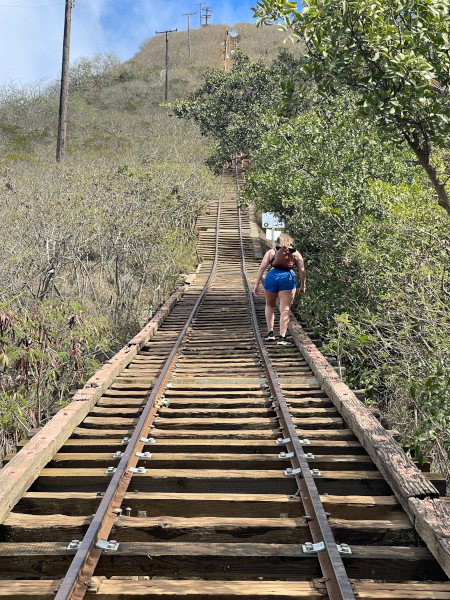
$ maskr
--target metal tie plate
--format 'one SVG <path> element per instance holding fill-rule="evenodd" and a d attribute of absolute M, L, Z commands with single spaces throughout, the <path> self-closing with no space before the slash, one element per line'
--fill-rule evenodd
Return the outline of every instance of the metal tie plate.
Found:
<path fill-rule="evenodd" d="M 76 551 L 80 548 L 81 544 L 81 541 L 79 540 L 72 540 L 68 545 L 66 549 L 68 550 L 72 550 Z"/>
<path fill-rule="evenodd" d="M 325 550 L 325 545 L 323 541 L 317 543 L 307 542 L 301 546 L 304 553 L 309 554 L 316 553 Z"/>
<path fill-rule="evenodd" d="M 128 470 L 133 474 L 144 474 L 146 473 L 146 469 L 143 467 L 132 467 Z"/>
<path fill-rule="evenodd" d="M 294 456 L 294 452 L 281 452 L 278 456 L 279 459 L 284 459 L 293 458 Z"/>
<path fill-rule="evenodd" d="M 279 438 L 276 440 L 276 444 L 279 445 L 284 445 L 292 441 L 291 440 L 290 438 Z"/>
<path fill-rule="evenodd" d="M 119 547 L 119 543 L 115 540 L 107 541 L 100 539 L 98 539 L 95 545 L 96 548 L 99 548 L 103 550 L 116 551 L 117 551 Z"/>
<path fill-rule="evenodd" d="M 351 555 L 352 553 L 352 551 L 349 545 L 347 544 L 341 544 L 336 546 L 340 554 L 344 554 Z"/>
<path fill-rule="evenodd" d="M 286 468 L 288 469 L 284 470 L 284 475 L 287 476 L 291 476 L 300 475 L 302 472 L 301 468 L 295 468 L 297 469 L 290 468 Z"/>

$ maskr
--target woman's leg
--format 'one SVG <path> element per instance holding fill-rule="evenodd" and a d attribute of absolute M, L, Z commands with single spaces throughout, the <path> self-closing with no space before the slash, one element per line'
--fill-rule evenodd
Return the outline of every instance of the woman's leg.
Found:
<path fill-rule="evenodd" d="M 285 337 L 290 317 L 290 310 L 295 293 L 295 289 L 291 290 L 283 290 L 278 293 L 280 301 L 280 336 Z"/>
<path fill-rule="evenodd" d="M 265 310 L 265 314 L 268 332 L 273 331 L 274 327 L 274 311 L 278 294 L 275 292 L 270 292 L 264 289 L 266 301 Z"/>

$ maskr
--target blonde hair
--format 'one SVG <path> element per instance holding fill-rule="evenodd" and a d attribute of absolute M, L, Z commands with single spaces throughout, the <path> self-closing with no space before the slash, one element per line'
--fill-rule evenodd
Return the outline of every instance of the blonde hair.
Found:
<path fill-rule="evenodd" d="M 294 246 L 294 241 L 292 237 L 286 233 L 281 233 L 279 237 L 279 241 L 281 246 L 284 246 L 288 248 L 293 248 Z"/>

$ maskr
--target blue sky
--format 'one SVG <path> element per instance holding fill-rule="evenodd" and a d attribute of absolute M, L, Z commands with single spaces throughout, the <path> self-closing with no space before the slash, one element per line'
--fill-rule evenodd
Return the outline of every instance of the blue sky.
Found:
<path fill-rule="evenodd" d="M 138 49 L 141 42 L 160 30 L 177 28 L 182 30 L 187 28 L 187 19 L 181 13 L 198 12 L 191 19 L 191 26 L 199 27 L 199 6 L 195 6 L 195 0 L 167 0 L 162 2 L 154 0 L 76 0 L 72 15 L 71 62 L 82 56 L 88 56 L 96 53 L 114 52 L 123 60 L 130 58 Z M 65 0 L 0 0 L 0 85 L 12 82 L 19 85 L 58 78 L 60 73 Z M 253 21 L 250 7 L 256 5 L 256 0 L 232 0 L 226 1 L 210 0 L 206 5 L 213 9 L 212 24 L 226 23 L 230 25 L 244 21 Z"/>

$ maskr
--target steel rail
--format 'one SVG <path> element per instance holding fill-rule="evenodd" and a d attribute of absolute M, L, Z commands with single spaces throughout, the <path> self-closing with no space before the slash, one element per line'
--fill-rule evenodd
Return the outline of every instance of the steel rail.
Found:
<path fill-rule="evenodd" d="M 136 466 L 139 460 L 135 453 L 141 452 L 146 442 L 141 439 L 146 438 L 158 408 L 156 401 L 163 392 L 171 373 L 173 364 L 185 339 L 186 334 L 202 303 L 209 288 L 217 267 L 219 238 L 221 199 L 219 195 L 217 206 L 217 220 L 214 259 L 208 279 L 168 357 L 156 382 L 146 402 L 143 412 L 129 441 L 99 506 L 66 574 L 59 587 L 54 600 L 82 600 L 90 587 L 90 579 L 93 575 L 103 549 L 96 546 L 98 540 L 107 541 L 114 524 L 121 514 L 120 506 L 133 476 L 129 469 Z"/>
<path fill-rule="evenodd" d="M 305 519 L 309 526 L 314 544 L 323 542 L 324 549 L 317 553 L 323 576 L 321 580 L 326 586 L 330 600 L 355 600 L 355 596 L 330 526 L 305 454 L 269 356 L 265 348 L 258 324 L 254 300 L 246 268 L 245 257 L 242 234 L 241 211 L 238 206 L 238 221 L 243 275 L 249 299 L 253 323 L 253 328 L 261 360 L 274 401 L 274 408 L 280 423 L 280 429 L 285 439 L 290 439 L 286 444 L 289 451 L 294 453 L 291 463 L 293 469 L 301 469 L 300 473 L 295 476 L 305 510 Z M 239 192 L 238 173 L 236 160 L 236 184 Z"/>

